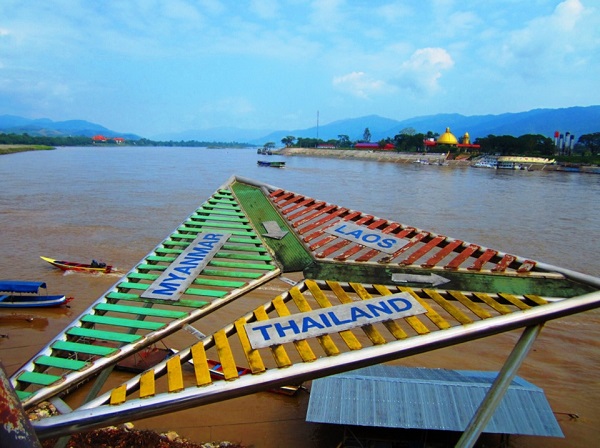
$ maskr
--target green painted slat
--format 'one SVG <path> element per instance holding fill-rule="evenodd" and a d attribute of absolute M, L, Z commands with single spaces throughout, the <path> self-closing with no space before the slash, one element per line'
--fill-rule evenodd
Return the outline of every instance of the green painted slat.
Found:
<path fill-rule="evenodd" d="M 127 275 L 127 279 L 152 280 L 150 281 L 152 281 L 159 277 L 159 275 L 157 274 L 153 274 L 137 272 L 132 272 Z"/>
<path fill-rule="evenodd" d="M 166 262 L 171 262 L 175 260 L 177 258 L 175 257 L 165 257 L 161 256 L 151 255 L 146 258 L 147 261 Z"/>
<path fill-rule="evenodd" d="M 123 305 L 119 305 L 108 303 L 100 303 L 93 309 L 101 311 L 106 311 L 133 314 L 143 316 L 149 316 L 166 318 L 177 319 L 185 317 L 189 314 L 179 311 L 140 307 Z"/>
<path fill-rule="evenodd" d="M 202 289 L 188 288 L 190 289 L 186 290 L 186 294 L 193 295 L 221 298 L 228 294 L 228 291 L 210 290 Z"/>
<path fill-rule="evenodd" d="M 189 234 L 175 233 L 170 236 L 170 238 L 174 238 L 187 239 L 194 240 L 197 236 L 197 234 L 203 232 L 207 231 L 214 232 L 221 232 L 221 226 L 211 226 L 205 225 L 194 230 L 194 235 Z M 227 229 L 227 233 L 228 233 L 234 236 L 257 237 L 255 233 L 247 231 L 235 230 L 231 229 Z M 252 243 L 257 244 L 254 240 Z M 231 237 L 228 241 L 232 241 Z"/>
<path fill-rule="evenodd" d="M 255 279 L 261 277 L 264 273 L 252 272 L 246 272 L 226 271 L 210 269 L 204 269 L 203 274 L 211 276 L 229 277 L 238 278 L 242 278 Z"/>
<path fill-rule="evenodd" d="M 108 331 L 94 329 L 81 327 L 73 327 L 67 330 L 67 334 L 74 336 L 105 340 L 117 342 L 132 343 L 142 338 L 141 335 Z"/>
<path fill-rule="evenodd" d="M 252 228 L 251 226 L 246 224 L 240 223 L 231 223 L 231 220 L 227 220 L 227 222 L 223 222 L 216 220 L 208 219 L 201 222 L 196 222 L 194 227 L 190 227 L 185 225 L 178 228 L 177 231 L 197 231 L 199 227 L 206 226 L 228 229 L 244 229 L 251 230 Z"/>
<path fill-rule="evenodd" d="M 228 199 L 212 199 L 208 201 L 211 204 L 219 204 L 236 206 L 237 204 L 234 200 Z"/>
<path fill-rule="evenodd" d="M 208 208 L 205 208 L 198 210 L 190 216 L 190 218 L 203 217 L 210 214 L 215 215 L 227 216 L 242 217 L 246 216 L 241 212 L 233 210 L 232 211 L 228 210 Z"/>
<path fill-rule="evenodd" d="M 17 381 L 32 384 L 42 385 L 44 386 L 51 385 L 62 378 L 59 376 L 53 375 L 37 372 L 25 371 L 17 377 Z"/>
<path fill-rule="evenodd" d="M 17 397 L 22 401 L 34 394 L 32 392 L 22 391 L 20 390 L 16 390 Z"/>
<path fill-rule="evenodd" d="M 233 251 L 248 252 L 253 252 L 268 253 L 267 249 L 265 247 L 259 246 L 261 247 L 253 246 L 245 246 L 233 245 L 225 244 L 221 249 Z M 254 244 L 258 243 L 260 241 L 255 241 Z"/>
<path fill-rule="evenodd" d="M 158 248 L 154 251 L 157 253 L 164 254 L 181 254 L 183 251 L 183 249 L 163 248 Z"/>
<path fill-rule="evenodd" d="M 112 291 L 105 296 L 107 299 L 120 300 L 140 302 L 147 303 L 163 303 L 167 304 L 171 306 L 177 306 L 200 309 L 204 307 L 211 302 L 205 301 L 201 301 L 185 299 L 181 299 L 177 301 L 162 301 L 155 299 L 148 299 L 142 298 L 135 294 L 116 292 Z"/>
<path fill-rule="evenodd" d="M 267 255 L 244 254 L 234 253 L 223 253 L 219 252 L 217 255 L 217 258 L 234 259 L 244 260 L 261 261 L 272 261 L 273 259 L 271 256 Z"/>
<path fill-rule="evenodd" d="M 52 349 L 66 351 L 71 352 L 80 353 L 103 356 L 107 356 L 112 354 L 117 351 L 117 349 L 98 345 L 85 344 L 73 342 L 65 341 L 56 341 L 51 347 Z"/>
<path fill-rule="evenodd" d="M 80 319 L 84 322 L 109 325 L 123 327 L 141 329 L 153 330 L 157 330 L 165 326 L 165 324 L 156 322 L 148 321 L 144 321 L 120 318 L 111 317 L 94 315 L 85 315 Z"/>
<path fill-rule="evenodd" d="M 244 263 L 224 262 L 212 260 L 209 264 L 209 266 L 222 267 L 238 268 L 247 269 L 270 270 L 276 269 L 275 265 L 261 264 Z"/>
<path fill-rule="evenodd" d="M 88 362 L 72 359 L 49 356 L 42 355 L 34 360 L 35 365 L 42 365 L 50 367 L 55 367 L 67 370 L 77 371 L 86 367 L 91 364 Z"/>
<path fill-rule="evenodd" d="M 241 222 L 246 223 L 248 222 L 245 216 L 221 216 L 213 214 L 209 214 L 207 215 L 193 215 L 190 217 L 191 219 L 185 221 L 183 225 L 192 224 L 197 224 L 198 221 L 212 221 L 235 222 Z"/>
<path fill-rule="evenodd" d="M 166 270 L 167 266 L 161 265 L 152 264 L 148 264 L 144 263 L 137 266 L 138 269 L 143 270 L 151 270 L 162 271 Z"/>
<path fill-rule="evenodd" d="M 150 285 L 134 282 L 122 282 L 118 284 L 119 289 L 120 288 L 129 289 L 141 290 L 145 291 Z"/>
<path fill-rule="evenodd" d="M 228 287 L 233 288 L 239 288 L 245 285 L 247 283 L 243 281 L 233 281 L 219 280 L 209 279 L 197 278 L 193 283 L 197 285 L 210 286 Z"/>

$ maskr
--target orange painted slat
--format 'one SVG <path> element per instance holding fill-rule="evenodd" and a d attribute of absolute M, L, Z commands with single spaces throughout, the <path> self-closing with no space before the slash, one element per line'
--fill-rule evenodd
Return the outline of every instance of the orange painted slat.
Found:
<path fill-rule="evenodd" d="M 436 254 L 420 266 L 430 268 L 435 266 L 455 249 L 464 243 L 460 240 L 453 240 L 437 252 Z"/>
<path fill-rule="evenodd" d="M 462 263 L 470 257 L 474 253 L 479 250 L 480 250 L 480 246 L 472 244 L 470 244 L 458 255 L 445 266 L 445 269 L 458 269 Z"/>
<path fill-rule="evenodd" d="M 498 252 L 492 249 L 486 249 L 483 253 L 471 266 L 467 267 L 468 270 L 477 270 L 477 271 L 481 270 L 484 265 L 494 257 L 497 253 Z"/>
<path fill-rule="evenodd" d="M 326 223 L 342 215 L 349 210 L 345 208 L 336 208 L 338 209 L 330 213 L 329 212 L 322 218 L 314 222 L 309 225 L 302 228 L 302 229 L 298 231 L 302 234 L 306 233 L 314 229 L 324 225 Z"/>
<path fill-rule="evenodd" d="M 516 259 L 515 255 L 505 254 L 503 258 L 501 260 L 492 270 L 492 272 L 504 272 L 508 268 L 510 264 L 516 260 Z"/>
<path fill-rule="evenodd" d="M 326 214 L 335 209 L 336 209 L 336 205 L 328 205 L 323 208 L 318 210 L 311 214 L 304 214 L 302 219 L 296 221 L 291 225 L 295 228 L 298 228 L 304 224 L 315 219 L 321 215 Z M 299 233 L 301 234 L 306 232 L 308 230 L 302 229 Z M 292 219 L 292 217 L 289 218 Z"/>
<path fill-rule="evenodd" d="M 297 212 L 291 215 L 288 215 L 288 219 L 291 221 L 296 219 L 316 209 L 317 209 L 327 204 L 323 201 L 318 201 L 312 200 L 312 204 Z"/>
<path fill-rule="evenodd" d="M 414 263 L 436 247 L 447 238 L 444 236 L 437 236 L 427 243 L 422 247 L 413 253 L 399 264 L 403 265 L 409 265 Z"/>

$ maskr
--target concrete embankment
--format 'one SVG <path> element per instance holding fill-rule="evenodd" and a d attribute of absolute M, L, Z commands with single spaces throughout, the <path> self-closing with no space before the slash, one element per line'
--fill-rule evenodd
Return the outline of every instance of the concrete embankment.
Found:
<path fill-rule="evenodd" d="M 446 153 L 401 153 L 393 151 L 371 151 L 351 149 L 329 149 L 307 148 L 282 148 L 275 153 L 286 156 L 300 156 L 323 157 L 347 159 L 374 160 L 372 161 L 399 163 L 411 163 L 421 161 L 425 161 L 431 164 L 441 163 L 446 161 Z M 450 160 L 446 162 L 457 165 L 468 166 L 470 161 L 458 161 Z"/>

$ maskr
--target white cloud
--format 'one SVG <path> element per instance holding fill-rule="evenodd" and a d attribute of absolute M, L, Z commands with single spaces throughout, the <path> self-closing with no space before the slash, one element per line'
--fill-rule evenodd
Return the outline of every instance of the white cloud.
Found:
<path fill-rule="evenodd" d="M 332 83 L 335 88 L 339 90 L 353 95 L 360 98 L 367 99 L 373 94 L 377 94 L 385 90 L 386 84 L 384 81 L 372 79 L 365 72 L 352 72 L 345 75 L 334 77 Z"/>
<path fill-rule="evenodd" d="M 451 69 L 454 65 L 454 61 L 448 52 L 442 48 L 423 48 L 415 51 L 410 58 L 401 64 L 399 76 L 397 82 L 399 85 L 412 91 L 418 94 L 432 94 L 439 90 L 439 80 L 442 76 L 443 71 Z"/>

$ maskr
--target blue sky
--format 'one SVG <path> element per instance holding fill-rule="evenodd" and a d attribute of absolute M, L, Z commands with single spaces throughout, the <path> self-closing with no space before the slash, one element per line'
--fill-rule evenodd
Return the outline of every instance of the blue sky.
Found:
<path fill-rule="evenodd" d="M 214 0 L 1 0 L 0 5 L 0 113 L 55 120 L 84 119 L 121 132 L 131 132 L 150 137 L 161 133 L 229 126 L 247 129 L 292 130 L 315 126 L 318 110 L 320 123 L 374 114 L 398 120 L 437 113 L 487 114 L 600 104 L 600 3 L 596 0 L 397 0 L 393 1 L 367 0 L 242 0 L 236 1 Z"/>

